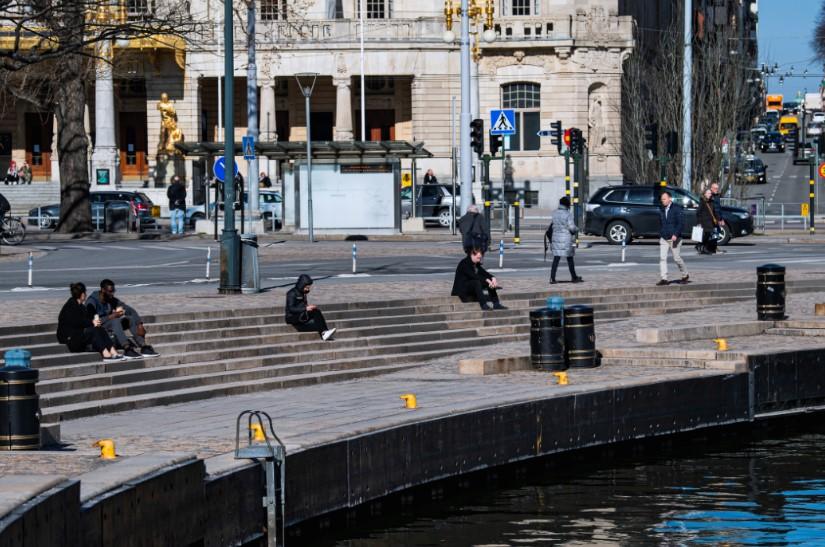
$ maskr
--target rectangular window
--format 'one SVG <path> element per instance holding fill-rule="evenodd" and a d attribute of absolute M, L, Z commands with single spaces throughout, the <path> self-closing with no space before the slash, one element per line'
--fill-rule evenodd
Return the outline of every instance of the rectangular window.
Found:
<path fill-rule="evenodd" d="M 130 20 L 141 19 L 154 13 L 154 0 L 127 0 L 126 5 L 127 15 Z"/>
<path fill-rule="evenodd" d="M 522 134 L 522 140 L 523 150 L 528 151 L 535 151 L 540 149 L 540 138 L 537 133 L 540 129 L 540 112 L 522 112 L 524 130 Z"/>
<path fill-rule="evenodd" d="M 512 11 L 511 15 L 516 16 L 527 16 L 531 15 L 531 4 L 533 0 L 511 0 L 512 4 Z"/>
<path fill-rule="evenodd" d="M 287 12 L 286 8 L 287 4 L 287 0 L 260 0 L 260 19 L 263 21 L 268 21 L 287 20 Z"/>
<path fill-rule="evenodd" d="M 366 0 L 366 11 L 364 15 L 366 19 L 387 19 L 391 17 L 392 0 Z M 356 5 L 356 19 L 360 17 L 361 3 L 364 0 L 357 0 Z"/>

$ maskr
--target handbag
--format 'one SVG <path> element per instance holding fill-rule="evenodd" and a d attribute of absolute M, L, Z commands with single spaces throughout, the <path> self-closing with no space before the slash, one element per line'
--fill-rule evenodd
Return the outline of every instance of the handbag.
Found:
<path fill-rule="evenodd" d="M 691 240 L 698 242 L 702 241 L 703 234 L 703 230 L 701 226 L 702 225 L 695 225 L 692 229 L 691 236 Z"/>

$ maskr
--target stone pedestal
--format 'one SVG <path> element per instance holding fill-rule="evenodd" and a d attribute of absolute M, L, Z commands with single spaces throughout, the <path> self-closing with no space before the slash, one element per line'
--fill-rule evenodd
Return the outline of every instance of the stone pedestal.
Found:
<path fill-rule="evenodd" d="M 95 145 L 92 155 L 92 171 L 89 176 L 93 191 L 97 186 L 114 187 L 120 182 L 119 157 L 115 135 L 115 117 L 114 88 L 112 66 L 104 60 L 98 60 L 96 68 L 95 93 Z M 111 46 L 109 42 L 104 41 L 99 44 L 99 54 L 104 59 L 111 58 Z M 104 185 L 98 184 L 105 181 Z"/>
<path fill-rule="evenodd" d="M 186 165 L 183 157 L 161 153 L 156 156 L 155 166 L 153 170 L 152 177 L 155 187 L 164 187 L 170 185 L 173 176 L 178 175 L 181 179 L 185 179 L 186 175 Z"/>
<path fill-rule="evenodd" d="M 336 88 L 336 116 L 335 133 L 334 137 L 336 141 L 349 141 L 353 140 L 352 114 L 351 93 L 351 79 L 348 77 L 334 78 L 333 83 Z"/>

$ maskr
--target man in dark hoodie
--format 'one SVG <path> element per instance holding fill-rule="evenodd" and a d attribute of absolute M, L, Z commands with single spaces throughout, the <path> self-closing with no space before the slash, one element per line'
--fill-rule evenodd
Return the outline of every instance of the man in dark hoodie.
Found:
<path fill-rule="evenodd" d="M 288 291 L 286 295 L 285 318 L 286 323 L 292 325 L 300 332 L 318 332 L 322 339 L 326 341 L 331 339 L 336 330 L 335 328 L 329 329 L 321 311 L 314 305 L 308 304 L 308 297 L 313 281 L 309 275 L 301 273 L 294 287 Z"/>
<path fill-rule="evenodd" d="M 497 294 L 498 284 L 497 279 L 484 269 L 482 265 L 483 253 L 480 248 L 476 247 L 470 250 L 465 258 L 459 262 L 455 274 L 454 283 L 451 294 L 460 298 L 462 302 L 478 302 L 482 310 L 494 309 L 499 310 L 508 309 L 499 302 Z M 492 304 L 492 308 L 488 306 L 488 302 Z"/>

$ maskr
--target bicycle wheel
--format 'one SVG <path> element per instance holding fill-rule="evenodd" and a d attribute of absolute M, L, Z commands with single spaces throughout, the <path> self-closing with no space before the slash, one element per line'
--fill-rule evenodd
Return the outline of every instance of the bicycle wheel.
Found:
<path fill-rule="evenodd" d="M 25 228 L 21 222 L 17 219 L 7 219 L 5 228 L 3 229 L 2 238 L 3 243 L 10 245 L 19 245 L 24 240 L 25 234 Z"/>

